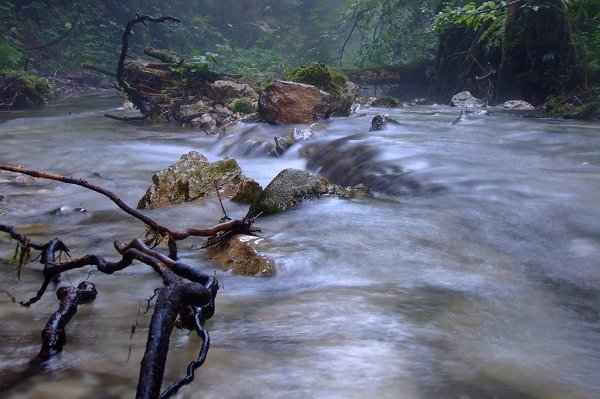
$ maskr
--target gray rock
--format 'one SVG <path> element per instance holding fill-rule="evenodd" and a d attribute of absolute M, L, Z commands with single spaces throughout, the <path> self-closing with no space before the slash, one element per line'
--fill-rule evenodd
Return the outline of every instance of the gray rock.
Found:
<path fill-rule="evenodd" d="M 227 102 L 232 99 L 242 98 L 246 98 L 254 100 L 258 100 L 259 95 L 250 85 L 243 83 L 238 83 L 226 80 L 217 80 L 211 84 L 210 92 L 210 96 L 214 101 L 223 102 Z"/>
<path fill-rule="evenodd" d="M 517 110 L 525 110 L 530 111 L 535 109 L 535 107 L 531 104 L 525 101 L 521 100 L 509 100 L 511 101 L 507 101 L 501 106 L 508 109 Z"/>
<path fill-rule="evenodd" d="M 306 200 L 318 199 L 324 196 L 328 196 L 349 197 L 348 190 L 334 184 L 330 183 L 328 179 L 310 172 L 289 168 L 282 171 L 274 178 L 264 190 L 262 194 L 253 202 L 248 213 L 248 217 L 255 217 L 260 214 L 267 215 L 284 211 L 293 207 Z"/>
<path fill-rule="evenodd" d="M 379 114 L 381 115 L 377 115 L 372 119 L 371 126 L 369 130 L 370 131 L 374 131 L 385 130 L 390 125 L 399 125 L 399 122 L 389 117 L 389 115 L 383 114 Z"/>
<path fill-rule="evenodd" d="M 451 100 L 451 106 L 458 107 L 468 108 L 477 107 L 483 107 L 485 104 L 479 99 L 471 95 L 470 91 L 464 91 L 454 95 Z"/>
<path fill-rule="evenodd" d="M 349 81 L 347 81 L 344 89 L 337 95 L 330 97 L 332 98 L 330 107 L 327 113 L 330 116 L 349 116 L 352 110 L 352 105 L 357 96 L 359 87 L 357 85 Z"/>
<path fill-rule="evenodd" d="M 252 179 L 243 175 L 241 169 L 233 158 L 226 157 L 222 160 L 210 162 L 200 153 L 193 151 L 183 155 L 179 161 L 166 169 L 153 175 L 152 179 L 153 183 L 148 189 L 138 204 L 138 209 L 150 209 L 159 207 L 164 205 L 192 201 L 214 194 L 217 183 L 220 194 L 235 201 L 249 203 L 255 200 L 262 191 L 260 185 Z"/>
<path fill-rule="evenodd" d="M 206 105 L 204 101 L 199 100 L 192 103 L 179 105 L 174 109 L 173 113 L 176 118 L 183 123 L 187 123 L 197 118 L 199 118 L 204 114 L 212 112 L 212 107 Z"/>

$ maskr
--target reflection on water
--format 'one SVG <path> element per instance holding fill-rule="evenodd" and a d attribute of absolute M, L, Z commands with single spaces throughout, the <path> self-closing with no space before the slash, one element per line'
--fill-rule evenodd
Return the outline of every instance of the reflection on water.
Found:
<path fill-rule="evenodd" d="M 458 111 L 442 106 L 397 109 L 390 112 L 401 124 L 382 131 L 368 133 L 371 117 L 382 110 L 368 110 L 364 116 L 328 120 L 312 143 L 298 143 L 280 158 L 267 158 L 252 141 L 283 134 L 285 128 L 263 125 L 249 129 L 258 132 L 254 140 L 246 127 L 243 141 L 230 138 L 219 142 L 212 136 L 179 127 L 119 123 L 101 116 L 119 106 L 119 98 L 104 94 L 70 100 L 57 106 L 26 112 L 0 114 L 0 162 L 85 178 L 116 193 L 129 204 L 136 204 L 149 184 L 151 175 L 193 149 L 214 160 L 226 153 L 235 154 L 244 172 L 265 185 L 283 168 L 307 166 L 298 152 L 313 144 L 334 154 L 333 142 L 351 142 L 361 164 L 350 166 L 379 170 L 386 180 L 406 173 L 423 187 L 445 187 L 433 192 L 391 191 L 392 196 L 349 200 L 329 199 L 307 203 L 283 214 L 258 219 L 266 240 L 264 251 L 277 263 L 277 276 L 263 279 L 234 276 L 213 268 L 194 239 L 180 245 L 183 260 L 217 276 L 224 286 L 217 298 L 217 313 L 207 324 L 213 341 L 207 361 L 191 386 L 184 388 L 178 397 L 237 398 L 272 397 L 303 398 L 591 398 L 600 397 L 600 273 L 597 262 L 600 248 L 600 138 L 597 124 L 549 120 L 529 120 L 499 115 L 475 116 L 451 127 Z M 142 264 L 114 275 L 90 274 L 100 293 L 93 304 L 82 306 L 67 329 L 68 341 L 64 353 L 50 363 L 47 372 L 9 391 L 7 398 L 133 397 L 150 316 L 142 311 L 160 280 Z M 127 240 L 142 235 L 145 228 L 103 197 L 80 188 L 0 173 L 0 192 L 6 195 L 0 223 L 14 225 L 37 241 L 58 236 L 67 242 L 74 256 L 93 252 L 114 260 L 113 239 Z M 6 294 L 0 293 L 0 373 L 22 369 L 39 350 L 39 332 L 58 305 L 51 292 L 28 310 L 15 305 Z M 33 295 L 41 279 L 36 264 L 26 266 L 19 282 L 9 261 L 15 243 L 0 235 L 0 288 L 21 300 Z M 221 215 L 218 203 L 182 204 L 147 213 L 158 221 L 176 228 L 213 225 Z M 167 383 L 179 377 L 199 349 L 197 337 L 174 331 L 166 376 Z M 89 275 L 91 269 L 69 272 L 62 284 L 77 283 Z M 231 217 L 241 217 L 247 212 L 243 206 L 225 202 Z M 87 212 L 51 212 L 61 207 L 85 208 Z M 132 338 L 131 325 L 138 324 Z"/>

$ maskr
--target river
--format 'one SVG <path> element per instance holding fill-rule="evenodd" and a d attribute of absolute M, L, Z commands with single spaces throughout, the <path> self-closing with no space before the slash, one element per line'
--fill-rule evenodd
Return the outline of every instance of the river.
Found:
<path fill-rule="evenodd" d="M 331 198 L 308 202 L 285 213 L 259 218 L 256 223 L 264 235 L 264 251 L 276 264 L 277 274 L 269 279 L 236 276 L 212 266 L 198 238 L 180 243 L 180 258 L 220 279 L 215 316 L 206 324 L 212 340 L 207 362 L 197 371 L 194 383 L 182 389 L 176 398 L 583 398 L 600 398 L 600 123 L 528 118 L 500 114 L 474 115 L 452 126 L 459 110 L 435 105 L 388 110 L 367 109 L 355 117 L 328 119 L 317 143 L 348 137 L 355 143 L 377 149 L 376 161 L 400 166 L 424 187 L 437 187 L 441 190 L 346 200 Z M 34 110 L 0 113 L 0 162 L 84 178 L 114 192 L 134 207 L 150 183 L 152 174 L 177 161 L 181 155 L 195 149 L 214 161 L 230 151 L 245 172 L 264 186 L 285 167 L 306 168 L 296 145 L 279 159 L 243 150 L 244 145 L 223 146 L 214 136 L 176 126 L 118 122 L 102 116 L 106 111 L 118 113 L 120 99 L 110 93 L 95 93 Z M 62 354 L 50 361 L 47 371 L 2 394 L 6 398 L 133 398 L 151 313 L 144 313 L 147 300 L 161 283 L 149 268 L 140 265 L 109 276 L 93 272 L 91 267 L 67 273 L 62 284 L 75 284 L 89 277 L 100 291 L 94 303 L 82 306 L 67 328 L 67 343 Z M 0 192 L 5 195 L 0 223 L 16 226 L 36 242 L 59 237 L 67 243 L 73 257 L 95 253 L 115 260 L 112 241 L 142 236 L 145 227 L 103 197 L 80 187 L 0 173 Z M 14 265 L 9 263 L 15 244 L 0 234 L 0 374 L 21 368 L 39 351 L 41 330 L 58 305 L 51 290 L 31 308 L 17 306 L 4 291 L 23 301 L 34 294 L 42 281 L 37 262 L 25 266 L 18 281 Z M 213 226 L 220 217 L 220 204 L 205 200 L 146 212 L 150 217 L 173 228 Z M 197 336 L 174 330 L 164 384 L 180 377 L 199 349 Z M 380 132 L 368 132 L 373 115 L 386 111 L 400 123 Z M 282 134 L 290 128 L 264 125 L 252 127 L 261 135 Z M 230 217 L 243 218 L 247 207 L 224 201 Z M 88 210 L 57 215 L 52 211 L 62 206 Z"/>

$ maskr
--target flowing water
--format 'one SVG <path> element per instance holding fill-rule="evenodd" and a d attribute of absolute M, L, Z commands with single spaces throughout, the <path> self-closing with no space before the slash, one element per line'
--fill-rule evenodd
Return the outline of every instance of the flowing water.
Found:
<path fill-rule="evenodd" d="M 374 150 L 368 165 L 400 165 L 424 190 L 348 200 L 330 198 L 305 203 L 289 212 L 257 219 L 264 236 L 263 250 L 278 266 L 273 278 L 248 278 L 215 269 L 199 246 L 203 241 L 190 239 L 179 244 L 182 260 L 218 277 L 221 283 L 215 316 L 206 324 L 213 342 L 206 363 L 197 371 L 195 382 L 179 391 L 180 398 L 599 398 L 600 390 L 600 124 L 559 120 L 525 119 L 507 115 L 473 116 L 451 126 L 459 111 L 442 105 L 391 110 L 369 109 L 362 115 L 329 120 L 315 141 L 317 147 L 335 139 Z M 226 144 L 201 132 L 172 126 L 117 122 L 103 117 L 104 111 L 116 112 L 120 100 L 109 93 L 74 98 L 36 111 L 0 113 L 0 162 L 84 178 L 112 191 L 134 206 L 151 181 L 151 175 L 178 160 L 182 154 L 195 149 L 214 161 L 231 152 L 246 173 L 264 186 L 285 167 L 306 168 L 297 144 L 279 159 L 263 155 L 250 137 L 271 137 L 290 128 L 263 125 L 238 127 L 244 140 Z M 151 313 L 144 313 L 147 300 L 161 283 L 148 267 L 139 265 L 110 276 L 92 272 L 92 267 L 69 272 L 61 284 L 76 284 L 87 277 L 98 286 L 96 302 L 82 306 L 67 328 L 68 342 L 62 354 L 50 361 L 46 370 L 1 395 L 8 398 L 84 398 L 133 397 Z M 14 225 L 37 242 L 60 236 L 75 257 L 92 252 L 116 260 L 111 242 L 141 236 L 145 227 L 123 213 L 108 199 L 79 187 L 1 173 L 0 192 L 4 194 L 2 224 Z M 23 368 L 39 349 L 41 330 L 58 305 L 51 291 L 29 309 L 14 304 L 7 292 L 20 301 L 34 295 L 42 279 L 36 262 L 24 267 L 19 281 L 9 260 L 15 245 L 2 233 L 0 249 L 0 376 Z M 146 212 L 151 217 L 173 228 L 212 226 L 220 216 L 220 204 L 205 200 Z M 181 376 L 199 348 L 197 336 L 174 330 L 165 378 L 168 383 Z M 381 132 L 368 132 L 372 116 L 385 111 L 401 123 Z M 224 201 L 230 217 L 243 217 L 247 207 Z M 85 208 L 88 212 L 51 212 L 60 207 Z M 398 173 L 385 176 L 391 188 Z"/>

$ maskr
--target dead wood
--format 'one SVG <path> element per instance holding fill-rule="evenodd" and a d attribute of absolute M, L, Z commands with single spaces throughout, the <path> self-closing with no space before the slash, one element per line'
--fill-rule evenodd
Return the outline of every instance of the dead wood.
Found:
<path fill-rule="evenodd" d="M 43 281 L 36 295 L 27 301 L 20 303 L 24 306 L 30 306 L 42 298 L 51 281 L 58 279 L 63 272 L 93 265 L 100 273 L 111 274 L 133 265 L 135 261 L 148 265 L 162 278 L 163 286 L 159 291 L 150 326 L 145 353 L 141 363 L 136 397 L 141 399 L 168 398 L 194 379 L 194 371 L 204 363 L 210 346 L 209 334 L 204 327 L 205 321 L 215 314 L 215 300 L 219 287 L 218 281 L 191 266 L 177 260 L 177 241 L 193 236 L 208 237 L 207 246 L 221 243 L 236 234 L 251 234 L 259 230 L 252 228 L 253 219 L 231 220 L 206 228 L 190 228 L 179 231 L 174 231 L 160 224 L 124 203 L 119 197 L 110 191 L 81 179 L 7 165 L 0 164 L 0 170 L 8 171 L 80 186 L 106 196 L 125 212 L 144 223 L 152 233 L 146 242 L 136 238 L 127 243 L 119 241 L 114 241 L 114 247 L 121 258 L 112 261 L 92 253 L 66 262 L 57 261 L 57 253 L 69 253 L 67 246 L 59 239 L 52 240 L 45 244 L 35 243 L 11 226 L 0 225 L 0 231 L 7 233 L 21 245 L 21 252 L 28 255 L 18 260 L 21 264 L 27 262 L 31 249 L 41 251 L 40 261 L 43 265 Z M 0 382 L 0 393 L 32 375 L 44 371 L 44 362 L 62 350 L 66 342 L 65 326 L 75 314 L 78 305 L 92 301 L 96 295 L 96 288 L 92 283 L 84 281 L 77 287 L 59 287 L 57 293 L 60 303 L 59 309 L 50 319 L 42 333 L 42 348 L 36 357 L 31 361 L 27 370 Z M 202 341 L 197 358 L 188 365 L 185 376 L 170 385 L 164 392 L 160 394 L 171 333 L 174 327 L 184 328 L 195 331 Z M 167 242 L 168 255 L 159 252 L 149 245 Z"/>
<path fill-rule="evenodd" d="M 146 16 L 141 16 L 137 15 L 136 18 L 128 22 L 122 36 L 122 46 L 117 66 L 117 70 L 115 75 L 118 85 L 118 89 L 126 94 L 129 100 L 141 113 L 146 119 L 154 114 L 162 114 L 162 109 L 148 97 L 143 95 L 139 90 L 128 83 L 124 78 L 125 60 L 128 55 L 129 41 L 129 37 L 131 36 L 133 27 L 138 24 L 142 24 L 146 26 L 148 22 L 157 23 L 175 22 L 178 23 L 181 21 L 177 18 L 168 16 L 157 18 Z M 116 116 L 112 116 L 113 119 L 128 120 Z"/>

